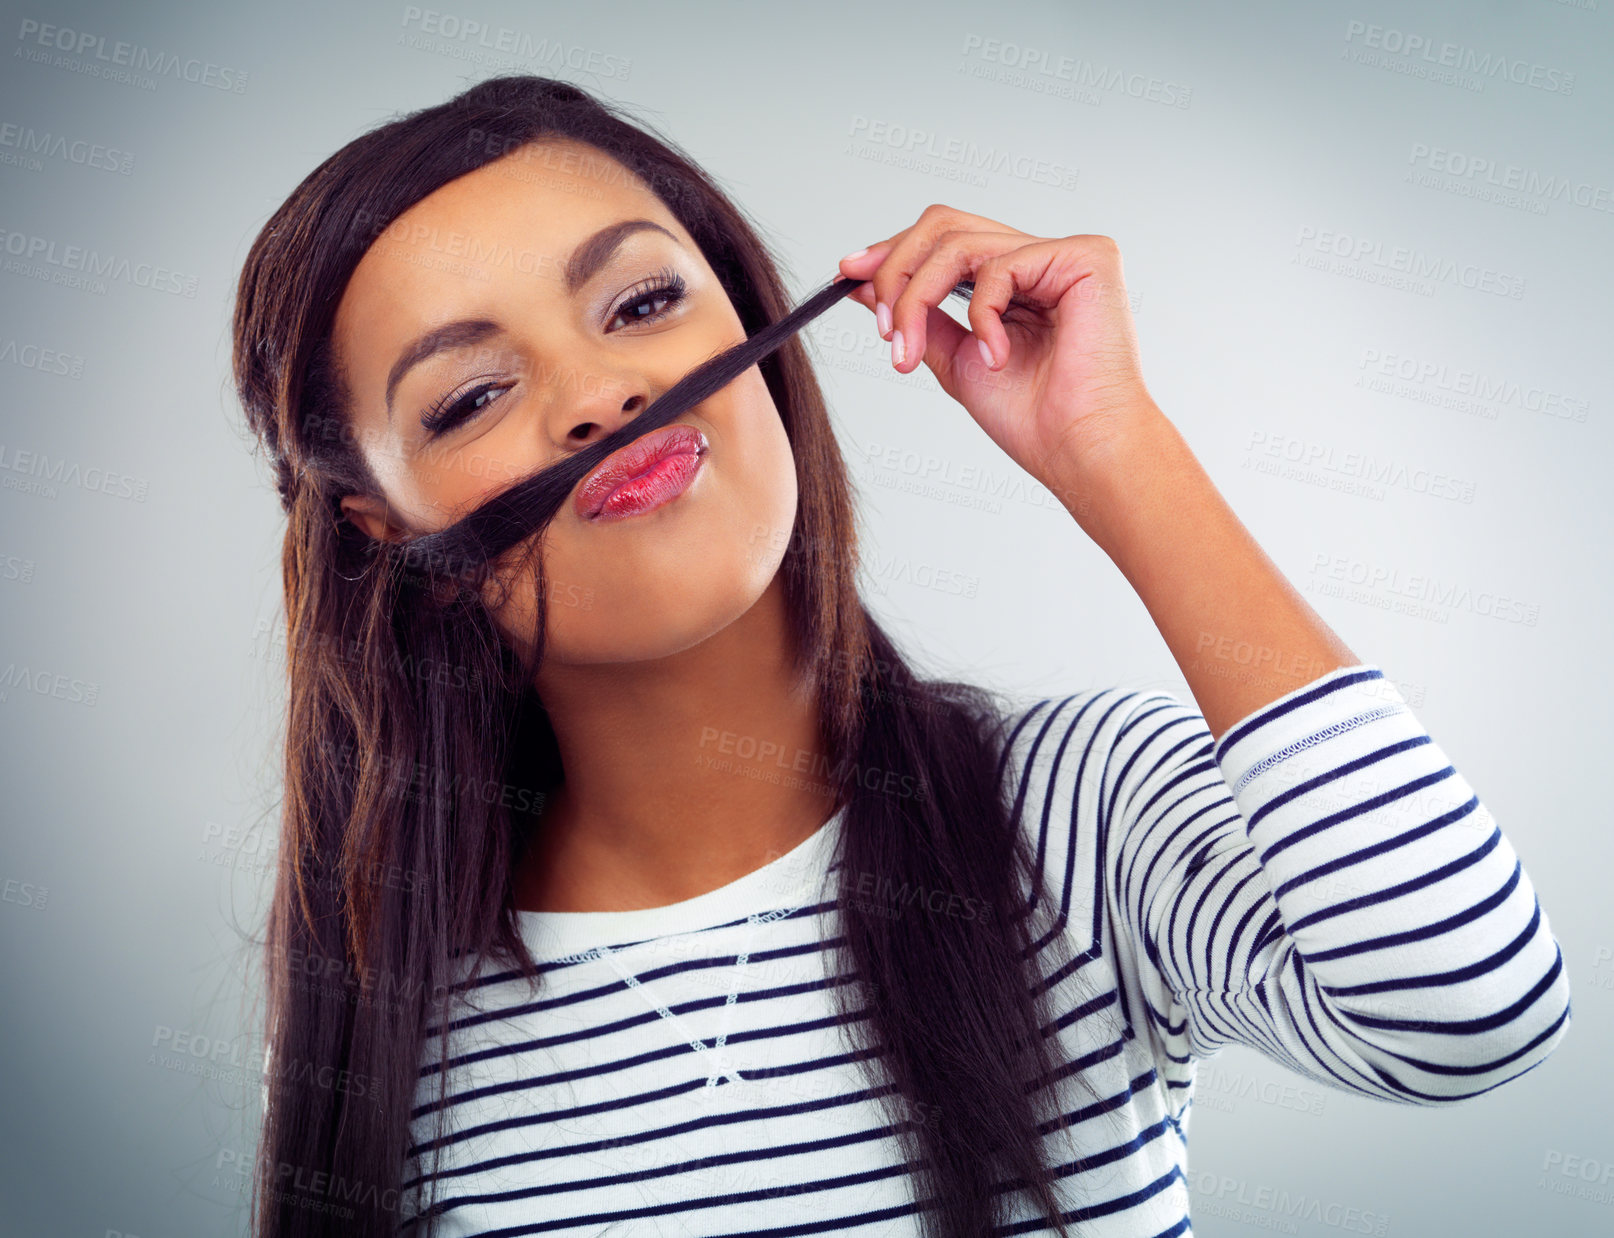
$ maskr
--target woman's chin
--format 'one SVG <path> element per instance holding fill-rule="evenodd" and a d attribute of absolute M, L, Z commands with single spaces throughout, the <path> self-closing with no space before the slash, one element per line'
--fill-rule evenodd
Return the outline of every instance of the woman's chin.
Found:
<path fill-rule="evenodd" d="M 756 564 L 742 562 L 726 573 L 703 571 L 677 573 L 659 578 L 666 586 L 657 588 L 642 577 L 632 588 L 608 591 L 592 609 L 563 616 L 550 609 L 546 659 L 553 657 L 571 664 L 648 662 L 675 656 L 717 636 L 752 609 L 768 588 L 770 577 L 755 574 Z"/>

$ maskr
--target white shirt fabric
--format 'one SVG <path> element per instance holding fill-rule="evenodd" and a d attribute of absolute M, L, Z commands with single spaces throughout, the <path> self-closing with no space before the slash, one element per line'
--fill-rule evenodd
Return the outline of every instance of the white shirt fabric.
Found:
<path fill-rule="evenodd" d="M 1385 1101 L 1450 1105 L 1513 1079 L 1542 1062 L 1568 1030 L 1571 1004 L 1561 952 L 1513 846 L 1377 666 L 1337 669 L 1250 714 L 1214 743 L 1198 710 L 1170 693 L 1093 689 L 1038 700 L 1018 713 L 1005 774 L 1015 787 L 1072 966 L 1051 985 L 1059 1049 L 1070 1070 L 1059 1097 L 1070 1123 L 1043 1136 L 1065 1213 L 1092 1238 L 1161 1238 L 1190 1234 L 1187 1141 L 1196 1065 L 1231 1042 L 1251 1046 L 1305 1079 Z M 896 1138 L 837 1022 L 823 945 L 835 937 L 839 812 L 792 852 L 722 887 L 667 907 L 604 913 L 519 913 L 525 942 L 543 971 L 537 991 L 508 972 L 474 977 L 456 1006 L 437 1222 L 443 1235 L 918 1235 L 913 1191 Z M 871 902 L 903 914 L 970 915 L 959 899 L 854 874 Z M 429 1040 L 417 1103 L 436 1106 L 436 1039 Z M 1045 1232 L 1022 1198 L 999 1233 Z"/>

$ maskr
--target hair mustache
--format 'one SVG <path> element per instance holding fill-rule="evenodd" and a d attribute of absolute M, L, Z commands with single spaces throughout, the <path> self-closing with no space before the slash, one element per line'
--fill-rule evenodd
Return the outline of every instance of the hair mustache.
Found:
<path fill-rule="evenodd" d="M 499 492 L 448 527 L 399 544 L 405 566 L 435 579 L 453 578 L 465 583 L 480 583 L 490 562 L 511 548 L 543 532 L 575 488 L 604 459 L 628 443 L 673 421 L 677 416 L 717 392 L 744 371 L 769 356 L 802 328 L 868 280 L 836 279 L 811 295 L 781 318 L 746 339 L 694 367 L 629 423 L 569 457 L 542 469 Z M 974 288 L 966 279 L 950 291 L 967 298 Z"/>

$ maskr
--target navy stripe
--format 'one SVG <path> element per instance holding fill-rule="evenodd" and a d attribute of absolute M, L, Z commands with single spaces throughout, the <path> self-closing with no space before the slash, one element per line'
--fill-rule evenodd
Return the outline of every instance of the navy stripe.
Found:
<path fill-rule="evenodd" d="M 1299 709 L 1306 708 L 1350 685 L 1369 680 L 1380 680 L 1384 677 L 1376 667 L 1349 673 L 1341 671 L 1330 672 L 1319 686 L 1300 693 L 1284 703 L 1275 702 L 1259 710 L 1248 719 L 1224 734 L 1215 744 L 1215 757 L 1219 763 L 1229 748 L 1252 735 L 1262 727 Z"/>

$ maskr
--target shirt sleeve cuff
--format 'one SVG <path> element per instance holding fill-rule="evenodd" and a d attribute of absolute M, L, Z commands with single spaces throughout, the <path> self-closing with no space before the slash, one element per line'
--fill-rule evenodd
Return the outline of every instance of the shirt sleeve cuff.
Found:
<path fill-rule="evenodd" d="M 1410 709 L 1398 690 L 1377 665 L 1367 663 L 1338 668 L 1266 704 L 1237 722 L 1216 741 L 1212 752 L 1228 784 L 1236 794 L 1258 775 L 1347 730 Z"/>

